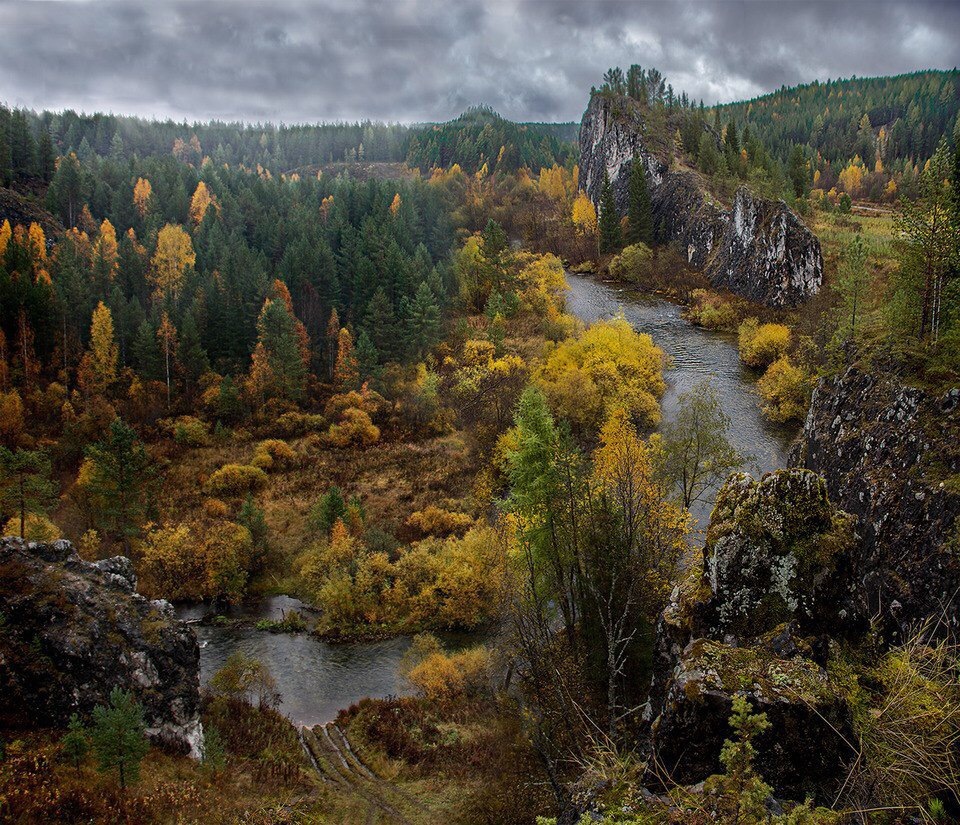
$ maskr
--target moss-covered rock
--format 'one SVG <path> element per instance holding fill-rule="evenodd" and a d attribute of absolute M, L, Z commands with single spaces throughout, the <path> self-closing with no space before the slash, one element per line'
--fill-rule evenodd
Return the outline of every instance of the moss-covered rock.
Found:
<path fill-rule="evenodd" d="M 855 625 L 863 611 L 850 565 L 855 542 L 852 517 L 837 510 L 829 501 L 822 477 L 805 470 L 783 470 L 768 474 L 758 482 L 743 473 L 732 476 L 718 494 L 704 549 L 704 576 L 710 592 L 700 613 L 707 626 L 697 629 L 704 635 L 731 635 L 745 639 L 756 638 L 785 622 L 796 621 L 802 632 L 815 633 Z"/>

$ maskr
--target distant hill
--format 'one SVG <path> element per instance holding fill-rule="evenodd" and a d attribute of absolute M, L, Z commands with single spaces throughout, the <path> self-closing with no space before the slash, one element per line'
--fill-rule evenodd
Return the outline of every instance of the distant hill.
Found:
<path fill-rule="evenodd" d="M 556 124 L 518 123 L 503 118 L 491 108 L 480 106 L 469 109 L 456 119 L 441 124 L 425 124 L 411 136 L 407 161 L 425 171 L 433 167 L 448 167 L 455 163 L 460 165 L 465 171 L 474 172 L 486 163 L 489 171 L 512 171 L 524 166 L 537 170 L 558 163 L 562 165 L 578 155 L 575 142 L 577 125 L 573 123 Z"/>
<path fill-rule="evenodd" d="M 960 70 L 926 71 L 895 76 L 818 81 L 790 88 L 785 87 L 767 95 L 718 107 L 725 125 L 732 117 L 740 128 L 748 124 L 751 132 L 775 156 L 785 163 L 794 145 L 804 146 L 832 164 L 845 163 L 858 154 L 871 169 L 878 157 L 886 167 L 898 167 L 908 160 L 921 163 L 931 156 L 942 136 L 955 134 L 960 106 Z"/>

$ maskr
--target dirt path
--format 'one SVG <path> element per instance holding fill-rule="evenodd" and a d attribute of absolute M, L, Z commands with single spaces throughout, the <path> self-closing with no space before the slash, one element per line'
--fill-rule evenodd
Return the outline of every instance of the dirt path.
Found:
<path fill-rule="evenodd" d="M 368 825 L 383 821 L 405 825 L 414 825 L 410 817 L 418 818 L 431 813 L 430 809 L 413 796 L 379 777 L 359 758 L 345 733 L 332 722 L 311 728 L 303 727 L 300 732 L 301 743 L 313 766 L 323 782 L 336 788 L 337 792 L 358 798 L 366 804 L 367 813 L 365 821 Z"/>

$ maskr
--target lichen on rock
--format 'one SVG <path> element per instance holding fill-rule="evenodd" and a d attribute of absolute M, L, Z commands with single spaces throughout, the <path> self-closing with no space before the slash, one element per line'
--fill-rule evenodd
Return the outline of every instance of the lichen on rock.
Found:
<path fill-rule="evenodd" d="M 92 563 L 82 561 L 68 541 L 29 544 L 16 537 L 0 538 L 0 610 L 3 626 L 0 644 L 0 724 L 9 729 L 65 724 L 72 713 L 89 714 L 95 706 L 108 704 L 110 691 L 116 687 L 131 691 L 143 708 L 148 737 L 199 758 L 203 735 L 200 719 L 199 650 L 194 631 L 175 617 L 169 602 L 148 600 L 135 592 L 136 580 L 128 558 L 118 557 Z"/>

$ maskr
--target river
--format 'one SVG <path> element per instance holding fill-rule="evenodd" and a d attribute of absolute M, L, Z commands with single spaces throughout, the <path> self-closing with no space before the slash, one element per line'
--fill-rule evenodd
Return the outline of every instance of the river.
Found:
<path fill-rule="evenodd" d="M 250 620 L 239 626 L 197 626 L 197 633 L 201 648 L 201 680 L 204 685 L 233 651 L 241 651 L 262 661 L 275 677 L 281 697 L 280 710 L 297 724 L 314 725 L 332 720 L 338 711 L 365 697 L 383 698 L 408 691 L 398 673 L 399 662 L 410 644 L 408 636 L 372 643 L 330 644 L 308 634 L 278 634 L 257 630 L 251 623 L 263 618 L 280 619 L 283 612 L 304 607 L 296 600 L 281 596 L 233 610 L 231 617 Z M 752 456 L 748 471 L 765 472 L 785 465 L 788 446 L 795 431 L 769 424 L 762 418 L 754 388 L 756 376 L 739 361 L 734 336 L 701 330 L 682 319 L 679 306 L 658 298 L 605 284 L 588 277 L 568 273 L 568 309 L 588 324 L 621 311 L 637 331 L 649 333 L 670 358 L 670 368 L 666 374 L 667 389 L 661 403 L 664 418 L 669 421 L 676 413 L 678 395 L 706 377 L 710 380 L 731 423 L 729 439 L 744 454 Z M 695 505 L 693 515 L 702 526 L 712 506 L 713 490 L 704 502 Z M 181 606 L 176 611 L 181 618 L 194 619 L 203 616 L 205 606 Z M 464 639 L 448 639 L 448 646 L 458 647 Z"/>
<path fill-rule="evenodd" d="M 681 316 L 681 307 L 658 297 L 597 281 L 593 278 L 568 272 L 567 309 L 586 323 L 610 317 L 620 311 L 637 331 L 649 334 L 669 358 L 670 367 L 665 373 L 667 389 L 660 403 L 664 420 L 673 420 L 678 410 L 678 395 L 689 390 L 699 381 L 707 379 L 717 394 L 722 408 L 731 421 L 728 438 L 741 454 L 751 457 L 743 469 L 757 475 L 785 466 L 790 443 L 796 434 L 796 429 L 773 424 L 763 419 L 755 389 L 757 375 L 739 361 L 735 336 L 697 328 Z M 692 514 L 700 526 L 706 526 L 716 490 L 712 490 L 692 507 Z"/>

